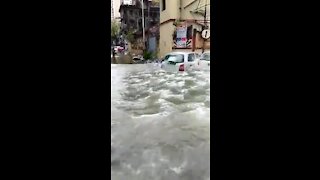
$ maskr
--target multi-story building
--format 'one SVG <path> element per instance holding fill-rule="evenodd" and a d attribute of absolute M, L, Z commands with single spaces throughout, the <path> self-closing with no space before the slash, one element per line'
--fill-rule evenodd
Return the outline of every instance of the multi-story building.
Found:
<path fill-rule="evenodd" d="M 210 28 L 210 0 L 160 0 L 160 40 L 159 44 L 160 48 L 160 52 L 159 55 L 162 56 L 169 52 L 178 50 L 181 51 L 195 51 L 200 52 L 207 49 L 210 49 L 210 40 L 209 36 L 202 37 L 202 31 L 207 29 L 208 31 Z"/>
<path fill-rule="evenodd" d="M 133 33 L 137 42 L 142 42 L 134 44 L 140 44 L 142 43 L 141 47 L 143 47 L 142 36 L 143 36 L 142 11 L 142 7 L 141 0 L 134 0 L 128 1 L 122 0 L 119 10 L 121 18 L 121 33 L 126 35 L 129 31 Z M 149 48 L 148 44 L 154 44 L 154 37 L 159 37 L 159 27 L 158 29 L 160 18 L 159 7 L 159 3 L 155 3 L 149 0 L 143 0 L 144 6 L 144 26 L 146 38 L 146 44 Z"/>
<path fill-rule="evenodd" d="M 140 2 L 140 0 L 132 0 L 131 3 L 124 3 L 127 1 L 123 0 L 122 1 L 119 10 L 121 18 L 121 30 L 125 32 L 129 30 L 138 31 L 142 31 L 142 6 Z M 144 0 L 144 13 L 145 29 L 147 29 L 153 26 L 158 25 L 160 19 L 159 10 L 159 6 L 153 4 L 148 1 L 150 0 Z"/>
<path fill-rule="evenodd" d="M 111 0 L 111 19 L 113 20 L 118 19 L 120 18 L 120 14 L 119 14 L 118 10 L 120 6 L 120 3 L 124 0 Z M 126 0 L 124 3 L 128 4 L 128 3 Z"/>
<path fill-rule="evenodd" d="M 111 0 L 111 19 L 114 19 L 114 8 L 113 3 L 114 5 L 113 0 Z"/>

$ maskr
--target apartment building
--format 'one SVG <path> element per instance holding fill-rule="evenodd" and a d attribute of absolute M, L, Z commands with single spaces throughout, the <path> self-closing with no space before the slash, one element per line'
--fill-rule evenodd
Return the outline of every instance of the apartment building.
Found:
<path fill-rule="evenodd" d="M 159 28 L 160 15 L 159 12 L 159 3 L 156 3 L 156 1 L 146 0 L 141 1 L 139 0 L 134 0 L 130 1 L 122 1 L 119 9 L 121 20 L 121 33 L 126 35 L 129 31 L 133 32 L 136 42 L 132 45 L 133 49 L 143 49 L 143 43 L 142 39 L 143 35 L 143 25 L 142 20 L 144 19 L 145 40 L 145 45 L 149 50 L 155 52 L 158 46 Z M 142 16 L 142 7 L 144 8 L 144 18 Z M 142 6 L 142 2 L 145 4 Z"/>
<path fill-rule="evenodd" d="M 159 41 L 160 50 L 159 54 L 161 57 L 168 53 L 172 51 L 192 51 L 201 52 L 210 49 L 210 0 L 160 0 L 160 43 Z M 209 35 L 202 35 L 205 31 Z"/>

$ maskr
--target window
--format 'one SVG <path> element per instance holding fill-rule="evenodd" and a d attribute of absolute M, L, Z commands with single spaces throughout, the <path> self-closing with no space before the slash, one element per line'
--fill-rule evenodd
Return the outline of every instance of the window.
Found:
<path fill-rule="evenodd" d="M 138 23 L 139 28 L 142 28 L 142 20 L 140 19 L 139 18 Z"/>
<path fill-rule="evenodd" d="M 129 22 L 130 22 L 130 25 L 135 25 L 135 21 L 131 19 Z"/>
<path fill-rule="evenodd" d="M 166 8 L 166 0 L 162 0 L 162 10 L 163 12 Z"/>
<path fill-rule="evenodd" d="M 184 55 L 182 54 L 171 54 L 166 56 L 165 55 L 164 61 L 172 61 L 176 63 L 183 63 L 184 61 Z"/>
<path fill-rule="evenodd" d="M 200 60 L 210 61 L 210 53 L 205 53 L 203 54 L 202 55 L 200 59 L 202 59 Z"/>
<path fill-rule="evenodd" d="M 166 61 L 169 57 L 169 55 L 167 55 L 160 61 Z"/>
<path fill-rule="evenodd" d="M 193 62 L 195 59 L 195 54 L 191 53 L 193 54 L 189 54 L 188 57 L 188 62 Z"/>

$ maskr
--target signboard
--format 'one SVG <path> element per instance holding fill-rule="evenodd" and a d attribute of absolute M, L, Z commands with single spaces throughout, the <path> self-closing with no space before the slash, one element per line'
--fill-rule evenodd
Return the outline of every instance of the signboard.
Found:
<path fill-rule="evenodd" d="M 187 45 L 187 27 L 185 26 L 179 26 L 181 27 L 177 27 L 176 32 L 176 47 L 179 48 L 185 48 Z"/>
<path fill-rule="evenodd" d="M 202 32 L 202 36 L 205 40 L 206 39 L 210 38 L 210 30 L 208 29 L 204 30 Z"/>

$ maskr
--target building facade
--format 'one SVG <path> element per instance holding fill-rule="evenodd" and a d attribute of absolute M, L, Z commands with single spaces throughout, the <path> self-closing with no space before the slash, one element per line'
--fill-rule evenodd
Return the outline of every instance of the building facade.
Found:
<path fill-rule="evenodd" d="M 111 0 L 111 19 L 114 19 L 114 4 L 113 1 L 115 0 Z"/>
<path fill-rule="evenodd" d="M 125 1 L 124 0 L 120 6 L 119 10 L 121 18 L 121 30 L 125 32 L 129 31 L 127 30 L 132 30 L 136 32 L 140 31 L 141 35 L 142 33 L 142 6 L 139 0 L 133 1 L 135 0 L 133 0 L 129 3 Z M 159 10 L 159 5 L 154 5 L 148 0 L 144 0 L 144 18 L 145 28 L 146 30 L 154 26 L 159 24 L 160 17 Z"/>
<path fill-rule="evenodd" d="M 207 36 L 202 37 L 202 30 L 210 30 L 210 0 L 160 0 L 160 43 L 159 41 L 160 50 L 159 54 L 161 57 L 168 53 L 172 51 L 192 51 L 201 52 L 210 49 L 210 38 Z"/>
<path fill-rule="evenodd" d="M 143 35 L 142 10 L 142 5 L 140 0 L 125 1 L 123 0 L 121 3 L 119 10 L 121 18 L 121 33 L 124 34 L 133 33 L 136 43 L 134 43 L 133 48 L 143 48 L 143 43 L 142 39 Z M 154 47 L 155 38 L 158 39 L 160 34 L 159 29 L 159 24 L 160 20 L 159 3 L 155 3 L 149 0 L 143 0 L 144 14 L 144 22 L 145 38 L 146 42 L 144 42 L 148 50 L 150 41 L 151 50 L 158 49 Z"/>

